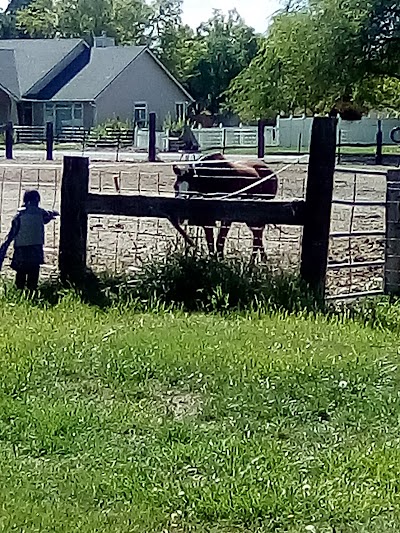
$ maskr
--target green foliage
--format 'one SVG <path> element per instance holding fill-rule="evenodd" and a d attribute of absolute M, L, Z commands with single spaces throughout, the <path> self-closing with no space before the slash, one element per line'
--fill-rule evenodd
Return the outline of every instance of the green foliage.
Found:
<path fill-rule="evenodd" d="M 20 9 L 26 7 L 34 1 L 35 0 L 11 0 L 8 5 L 7 10 L 7 12 L 12 13 L 14 13 Z"/>
<path fill-rule="evenodd" d="M 142 311 L 166 308 L 190 311 L 225 312 L 233 310 L 258 311 L 314 312 L 322 309 L 306 286 L 293 274 L 273 272 L 265 265 L 254 264 L 238 260 L 220 260 L 216 258 L 195 253 L 183 253 L 178 252 L 167 255 L 163 260 L 145 263 L 133 278 L 123 276 L 118 278 L 105 275 L 98 277 L 90 275 L 77 290 L 83 301 L 93 303 L 102 307 L 131 305 Z M 51 283 L 42 288 L 41 296 L 43 301 L 56 302 L 63 298 L 64 292 L 58 284 Z"/>
<path fill-rule="evenodd" d="M 256 54 L 258 46 L 257 39 L 253 29 L 247 26 L 236 10 L 229 10 L 227 17 L 220 10 L 214 10 L 213 17 L 199 26 L 188 58 L 183 68 L 182 76 L 186 81 L 190 91 L 202 108 L 206 108 L 213 113 L 217 113 L 224 101 L 223 93 L 228 88 L 229 84 L 250 62 Z"/>
<path fill-rule="evenodd" d="M 268 267 L 235 260 L 220 260 L 207 256 L 203 256 L 192 253 L 187 254 L 175 253 L 163 260 L 144 265 L 137 278 L 135 289 L 138 299 L 142 302 L 154 302 L 181 307 L 187 310 L 198 310 L 219 311 L 233 309 L 248 309 L 255 308 L 284 309 L 292 312 L 316 308 L 311 295 L 294 276 L 281 273 L 272 273 Z"/>
<path fill-rule="evenodd" d="M 12 0 L 6 11 L 2 11 L 0 8 L 0 39 L 12 39 L 17 38 L 21 36 L 16 26 L 16 18 L 14 8 L 12 7 L 14 4 L 14 7 L 19 6 L 19 2 Z"/>
<path fill-rule="evenodd" d="M 116 118 L 107 120 L 105 123 L 98 125 L 90 131 L 90 137 L 94 139 L 101 139 L 106 138 L 110 132 L 125 132 L 131 130 L 132 126 L 129 122 L 125 122 Z"/>
<path fill-rule="evenodd" d="M 387 90 L 387 80 L 400 75 L 400 65 L 397 34 L 400 30 L 400 6 L 390 0 L 370 0 L 361 3 L 357 0 L 350 0 L 344 3 L 340 0 L 314 0 L 305 5 L 296 5 L 280 12 L 274 19 L 267 38 L 253 61 L 232 83 L 227 93 L 227 99 L 231 107 L 245 119 L 274 115 L 282 111 L 287 113 L 300 109 L 314 113 L 328 111 L 334 106 L 340 109 L 350 103 L 362 109 L 398 106 L 397 94 Z"/>
<path fill-rule="evenodd" d="M 183 131 L 184 126 L 188 124 L 188 120 L 184 119 L 177 120 L 175 121 L 172 119 L 170 114 L 168 113 L 163 123 L 163 127 L 164 131 L 168 130 L 171 134 L 176 135 L 180 135 Z"/>
<path fill-rule="evenodd" d="M 29 6 L 17 12 L 17 24 L 21 30 L 34 37 L 53 37 L 57 35 L 64 37 L 84 37 L 91 39 L 93 35 L 99 35 L 104 31 L 115 37 L 120 44 L 153 44 L 158 41 L 163 31 L 175 23 L 179 23 L 181 0 L 159 0 L 151 4 L 138 0 L 34 0 Z"/>

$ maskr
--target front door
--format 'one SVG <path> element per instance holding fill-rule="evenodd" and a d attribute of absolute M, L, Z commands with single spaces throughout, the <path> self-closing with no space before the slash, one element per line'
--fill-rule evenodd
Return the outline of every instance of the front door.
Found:
<path fill-rule="evenodd" d="M 19 125 L 24 126 L 32 126 L 33 124 L 33 106 L 31 102 L 22 102 L 17 104 L 17 109 L 18 115 Z"/>

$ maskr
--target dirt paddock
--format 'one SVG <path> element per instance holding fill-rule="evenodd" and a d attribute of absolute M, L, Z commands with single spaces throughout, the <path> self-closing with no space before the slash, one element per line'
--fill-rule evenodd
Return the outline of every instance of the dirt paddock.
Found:
<path fill-rule="evenodd" d="M 170 251 L 184 246 L 183 240 L 167 220 L 114 217 L 89 217 L 88 264 L 96 270 L 110 270 L 116 272 L 132 272 L 142 264 L 156 256 L 160 257 Z M 60 164 L 33 164 L 26 160 L 10 164 L 0 163 L 0 237 L 4 238 L 9 228 L 12 218 L 20 204 L 24 188 L 35 187 L 41 191 L 43 207 L 59 209 L 62 169 Z M 91 163 L 90 189 L 94 192 L 115 193 L 114 176 L 118 177 L 122 194 L 173 195 L 174 177 L 171 164 L 123 163 Z M 365 173 L 337 171 L 335 177 L 334 198 L 338 200 L 363 200 L 384 202 L 386 189 L 385 176 L 374 172 L 374 168 L 363 166 Z M 356 237 L 332 237 L 330 247 L 329 262 L 336 264 L 384 261 L 384 236 L 361 236 Z M 301 248 L 301 228 L 268 226 L 264 233 L 264 244 L 270 263 L 278 268 L 298 268 Z M 366 231 L 383 232 L 385 228 L 385 207 L 358 207 L 343 205 L 333 205 L 331 234 Z M 331 295 L 382 288 L 383 268 L 377 265 L 360 268 L 345 268 L 329 271 L 327 292 Z M 306 164 L 294 164 L 279 174 L 279 199 L 304 199 L 307 168 Z M 226 247 L 227 255 L 251 258 L 251 232 L 244 224 L 234 224 L 231 229 Z M 58 221 L 47 229 L 45 274 L 55 273 L 57 268 L 59 225 Z M 203 228 L 186 228 L 199 247 L 205 247 Z M 269 164 L 275 172 L 285 167 L 286 163 L 277 162 Z M 7 261 L 4 272 L 9 273 Z"/>

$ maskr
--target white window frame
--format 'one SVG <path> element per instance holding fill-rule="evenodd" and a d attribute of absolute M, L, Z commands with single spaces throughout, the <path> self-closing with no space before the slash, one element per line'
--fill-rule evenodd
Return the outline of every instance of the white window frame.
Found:
<path fill-rule="evenodd" d="M 184 120 L 186 115 L 187 109 L 187 103 L 182 101 L 179 101 L 175 102 L 175 118 L 177 121 L 182 120 Z M 182 106 L 182 115 L 180 118 L 178 111 L 178 106 Z"/>
<path fill-rule="evenodd" d="M 72 116 L 74 121 L 77 120 L 82 121 L 82 125 L 83 124 L 84 108 L 83 103 L 74 103 L 73 105 L 73 109 Z M 77 118 L 76 115 L 76 111 L 79 110 L 81 115 L 80 118 Z"/>
<path fill-rule="evenodd" d="M 148 114 L 149 116 L 148 110 L 148 106 L 147 102 L 139 101 L 138 102 L 134 102 L 133 117 L 135 125 L 137 125 L 136 116 L 136 110 L 144 110 L 145 114 L 145 117 L 143 121 L 142 127 L 146 127 L 148 124 Z"/>

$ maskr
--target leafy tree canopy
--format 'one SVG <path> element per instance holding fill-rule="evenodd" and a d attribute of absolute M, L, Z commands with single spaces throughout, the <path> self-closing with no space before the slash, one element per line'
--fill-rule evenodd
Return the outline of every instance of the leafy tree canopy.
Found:
<path fill-rule="evenodd" d="M 313 112 L 326 111 L 335 106 L 340 110 L 350 104 L 361 109 L 391 107 L 398 105 L 400 69 L 400 2 L 389 0 L 311 0 L 306 4 L 299 2 L 291 2 L 274 17 L 267 37 L 263 42 L 256 56 L 231 84 L 226 94 L 230 107 L 240 113 L 243 118 L 254 118 L 273 115 L 281 111 L 292 112 L 300 109 Z"/>

